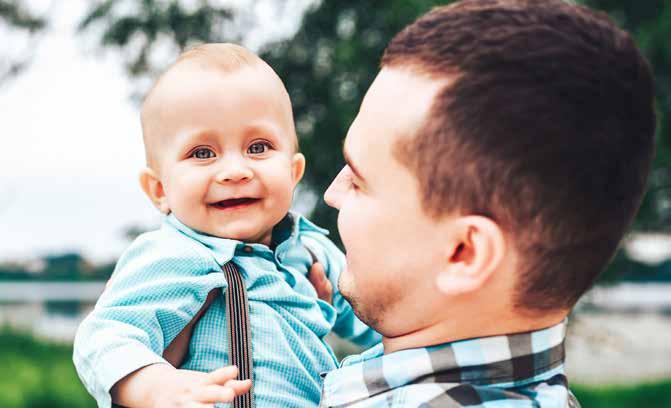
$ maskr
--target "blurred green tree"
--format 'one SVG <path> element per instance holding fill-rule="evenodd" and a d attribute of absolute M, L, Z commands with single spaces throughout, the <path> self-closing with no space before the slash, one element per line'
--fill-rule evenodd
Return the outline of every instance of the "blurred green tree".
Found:
<path fill-rule="evenodd" d="M 32 40 L 36 39 L 37 35 L 43 31 L 46 26 L 46 19 L 35 15 L 17 0 L 0 0 L 0 28 L 7 34 L 22 37 L 24 44 L 28 44 Z M 0 85 L 13 77 L 14 77 L 24 70 L 31 61 L 34 47 L 28 46 L 22 47 L 25 49 L 19 49 L 15 46 L 13 47 L 5 47 L 0 54 Z"/>
<path fill-rule="evenodd" d="M 64 254 L 44 256 L 45 267 L 44 268 L 43 274 L 45 278 L 59 280 L 78 280 L 82 274 L 81 271 L 86 268 L 86 260 L 78 253 L 64 253 Z"/>
<path fill-rule="evenodd" d="M 82 31 L 97 27 L 102 27 L 100 45 L 104 47 L 116 47 L 125 49 L 126 67 L 132 77 L 153 75 L 162 69 L 152 58 L 157 53 L 168 54 L 168 58 L 174 58 L 180 51 L 192 44 L 217 41 L 240 41 L 239 31 L 233 30 L 233 13 L 230 7 L 213 5 L 207 1 L 199 1 L 197 7 L 188 7 L 183 1 L 139 0 L 128 1 L 104 0 L 93 3 L 78 27 Z M 160 63 L 167 62 L 161 59 Z"/>
<path fill-rule="evenodd" d="M 341 143 L 358 109 L 362 97 L 376 74 L 383 49 L 391 37 L 407 24 L 432 7 L 449 1 L 421 0 L 397 0 L 375 1 L 340 0 L 316 2 L 303 17 L 298 32 L 292 38 L 266 45 L 260 53 L 277 71 L 284 80 L 292 99 L 302 149 L 307 156 L 308 166 L 303 194 L 319 197 L 342 166 Z M 130 51 L 126 61 L 130 76 L 137 78 L 153 73 L 153 66 L 147 62 L 151 48 L 160 38 L 169 39 L 177 51 L 193 43 L 208 41 L 238 41 L 244 37 L 245 24 L 237 23 L 241 11 L 214 6 L 204 0 L 194 9 L 184 9 L 179 1 L 138 0 L 133 15 L 115 12 L 115 2 L 106 0 L 97 2 L 81 25 L 84 30 L 99 25 L 103 27 L 100 43 L 103 47 L 116 47 Z M 645 2 L 633 2 L 626 0 L 583 0 L 587 5 L 607 12 L 633 34 L 653 65 L 657 78 L 658 108 L 661 120 L 658 136 L 658 152 L 649 189 L 635 227 L 647 230 L 671 230 L 671 131 L 665 120 L 671 110 L 671 43 L 665 40 L 671 37 L 671 2 L 664 0 L 649 0 Z M 336 212 L 328 208 L 319 198 L 311 217 L 318 223 L 330 229 L 337 241 Z"/>

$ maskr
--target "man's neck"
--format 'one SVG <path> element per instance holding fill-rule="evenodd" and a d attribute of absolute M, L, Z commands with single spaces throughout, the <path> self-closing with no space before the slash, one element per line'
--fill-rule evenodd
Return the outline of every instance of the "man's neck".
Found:
<path fill-rule="evenodd" d="M 477 317 L 470 316 L 466 319 L 446 319 L 417 330 L 395 337 L 383 337 L 384 354 L 387 354 L 406 349 L 418 348 L 447 343 L 461 340 L 511 334 L 534 331 L 546 328 L 559 323 L 566 318 L 568 311 L 547 312 L 543 315 L 497 314 L 480 313 Z"/>

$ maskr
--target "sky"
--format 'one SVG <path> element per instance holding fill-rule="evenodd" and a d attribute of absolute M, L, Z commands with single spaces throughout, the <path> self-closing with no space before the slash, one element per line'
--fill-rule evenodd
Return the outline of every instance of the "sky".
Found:
<path fill-rule="evenodd" d="M 17 78 L 0 86 L 0 262 L 33 259 L 48 254 L 80 252 L 95 262 L 113 261 L 128 244 L 123 233 L 128 226 L 154 227 L 159 225 L 161 217 L 141 191 L 137 179 L 144 160 L 138 111 L 130 97 L 135 89 L 123 70 L 120 55 L 114 52 L 103 53 L 94 47 L 95 42 L 85 35 L 76 35 L 75 28 L 86 8 L 87 0 L 32 0 L 30 5 L 36 10 L 50 12 L 50 27 L 37 43 L 31 66 Z M 285 9 L 295 13 L 279 19 L 273 13 L 272 1 L 257 1 L 254 11 L 258 18 L 257 26 L 251 29 L 244 42 L 251 48 L 257 48 L 269 38 L 289 35 L 297 26 L 299 15 L 312 1 L 291 0 Z M 10 47 L 16 48 L 22 39 L 0 45 L 0 55 Z M 245 8 L 246 0 L 227 2 Z"/>

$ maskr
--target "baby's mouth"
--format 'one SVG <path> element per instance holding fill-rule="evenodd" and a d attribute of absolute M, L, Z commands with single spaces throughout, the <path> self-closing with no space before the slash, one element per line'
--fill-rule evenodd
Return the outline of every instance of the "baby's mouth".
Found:
<path fill-rule="evenodd" d="M 219 209 L 234 209 L 246 207 L 259 201 L 261 199 L 255 198 L 237 198 L 233 199 L 229 199 L 210 204 L 210 205 Z"/>

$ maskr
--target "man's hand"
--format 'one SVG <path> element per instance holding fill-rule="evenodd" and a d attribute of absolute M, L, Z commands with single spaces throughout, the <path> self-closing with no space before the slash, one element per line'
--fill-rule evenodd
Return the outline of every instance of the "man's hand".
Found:
<path fill-rule="evenodd" d="M 221 403 L 232 402 L 234 398 L 247 392 L 251 389 L 251 380 L 237 381 L 238 368 L 234 366 L 227 366 L 208 373 L 187 370 L 177 369 L 167 364 L 155 364 L 143 368 L 129 375 L 117 383 L 111 390 L 113 401 L 119 405 L 131 407 L 190 408 L 197 408 L 214 407 L 214 403 Z"/>
<path fill-rule="evenodd" d="M 316 261 L 312 266 L 308 274 L 308 279 L 314 287 L 317 293 L 318 298 L 332 305 L 333 289 L 332 285 L 330 281 L 326 276 L 324 268 L 322 264 Z"/>

